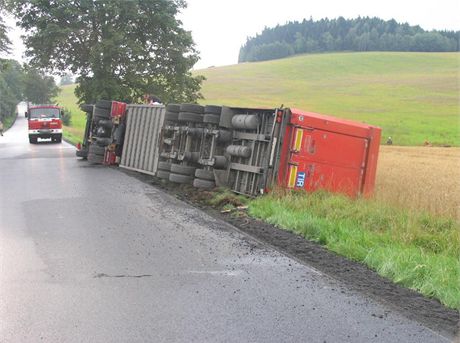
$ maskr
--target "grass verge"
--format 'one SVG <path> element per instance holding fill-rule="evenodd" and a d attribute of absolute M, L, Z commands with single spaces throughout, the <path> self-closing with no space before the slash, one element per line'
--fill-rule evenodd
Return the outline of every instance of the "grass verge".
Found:
<path fill-rule="evenodd" d="M 400 208 L 395 208 L 376 201 L 360 199 L 352 200 L 344 196 L 330 194 L 323 192 L 308 194 L 301 192 L 287 192 L 279 190 L 269 195 L 255 199 L 249 203 L 249 211 L 250 215 L 301 235 L 307 239 L 315 241 L 335 252 L 348 258 L 365 264 L 375 271 L 399 284 L 417 291 L 429 297 L 435 297 L 448 307 L 460 309 L 460 248 L 459 223 L 453 219 L 437 217 Z"/>
<path fill-rule="evenodd" d="M 10 116 L 4 117 L 3 120 L 4 127 L 4 131 L 7 131 L 14 123 L 17 117 L 16 115 L 12 115 Z"/>
<path fill-rule="evenodd" d="M 80 110 L 74 92 L 76 84 L 72 84 L 70 85 L 62 86 L 61 91 L 58 96 L 54 99 L 60 106 L 64 107 L 71 112 L 72 117 L 70 126 L 65 126 L 63 132 L 64 139 L 70 143 L 76 145 L 77 143 L 82 141 L 85 128 L 86 120 L 86 116 L 84 112 Z"/>

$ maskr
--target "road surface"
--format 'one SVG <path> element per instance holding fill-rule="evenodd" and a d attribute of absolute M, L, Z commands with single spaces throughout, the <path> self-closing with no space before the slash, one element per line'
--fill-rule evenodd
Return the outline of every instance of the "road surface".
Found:
<path fill-rule="evenodd" d="M 0 137 L 0 342 L 415 342 L 448 342 L 448 339 L 362 295 L 347 289 L 344 285 L 253 240 L 228 225 L 117 169 L 89 165 L 74 158 L 74 148 L 68 144 L 28 144 L 25 120 L 21 115 L 13 128 Z"/>

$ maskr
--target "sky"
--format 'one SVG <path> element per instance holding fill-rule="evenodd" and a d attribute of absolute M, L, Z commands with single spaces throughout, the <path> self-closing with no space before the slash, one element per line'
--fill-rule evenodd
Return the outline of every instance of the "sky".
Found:
<path fill-rule="evenodd" d="M 412 25 L 418 25 L 427 30 L 437 29 L 460 30 L 460 0 L 454 0 L 319 0 L 284 0 L 280 1 L 260 0 L 187 0 L 188 6 L 179 16 L 185 29 L 191 31 L 197 48 L 200 52 L 201 60 L 195 65 L 195 69 L 234 64 L 238 62 L 239 49 L 246 41 L 248 37 L 254 36 L 266 27 L 271 27 L 290 21 L 308 19 L 312 17 L 315 21 L 326 17 L 335 18 L 341 16 L 345 18 L 355 18 L 359 16 L 375 16 L 387 20 L 394 18 L 397 22 L 407 22 Z M 11 28 L 10 37 L 13 42 L 13 58 L 23 60 L 24 47 L 21 41 L 19 30 L 14 28 L 14 20 L 10 18 L 6 21 Z"/>

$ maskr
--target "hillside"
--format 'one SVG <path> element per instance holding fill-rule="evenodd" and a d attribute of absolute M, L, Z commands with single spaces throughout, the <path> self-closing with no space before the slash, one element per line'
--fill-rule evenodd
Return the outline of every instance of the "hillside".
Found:
<path fill-rule="evenodd" d="M 202 91 L 206 99 L 201 102 L 236 106 L 273 107 L 282 105 L 357 120 L 383 127 L 383 137 L 391 136 L 396 145 L 422 145 L 426 140 L 437 145 L 460 145 L 458 125 L 459 111 L 459 73 L 460 53 L 430 53 L 368 52 L 366 53 L 341 53 L 302 55 L 279 60 L 205 69 L 195 72 L 206 76 Z"/>
<path fill-rule="evenodd" d="M 303 53 L 350 51 L 389 51 L 438 52 L 459 51 L 459 31 L 435 30 L 427 31 L 419 26 L 411 26 L 407 23 L 398 23 L 394 19 L 386 21 L 376 17 L 360 17 L 353 19 L 347 19 L 340 17 L 336 19 L 325 18 L 315 21 L 311 18 L 307 20 L 290 22 L 271 28 L 265 28 L 261 33 L 247 39 L 246 43 L 241 47 L 239 55 L 239 62 L 248 62 L 272 60 Z"/>

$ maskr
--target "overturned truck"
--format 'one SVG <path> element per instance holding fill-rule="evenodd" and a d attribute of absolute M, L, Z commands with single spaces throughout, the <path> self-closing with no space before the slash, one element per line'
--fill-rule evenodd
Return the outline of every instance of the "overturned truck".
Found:
<path fill-rule="evenodd" d="M 191 184 L 198 188 L 210 189 L 217 186 L 230 188 L 234 192 L 251 196 L 263 194 L 276 185 L 287 188 L 314 191 L 320 189 L 348 194 L 352 196 L 373 194 L 381 132 L 377 127 L 290 108 L 275 108 L 271 109 L 218 106 L 202 106 L 194 104 L 148 105 L 127 105 L 125 113 L 121 114 L 124 108 L 114 101 L 117 106 L 109 111 L 112 116 L 113 126 L 103 122 L 106 126 L 115 127 L 123 122 L 116 138 L 113 133 L 103 141 L 106 146 L 104 154 L 97 162 L 108 164 L 118 163 L 120 167 L 157 176 L 168 181 L 183 184 Z M 97 131 L 98 122 L 93 115 L 85 135 L 91 152 L 91 144 L 98 144 Z"/>

